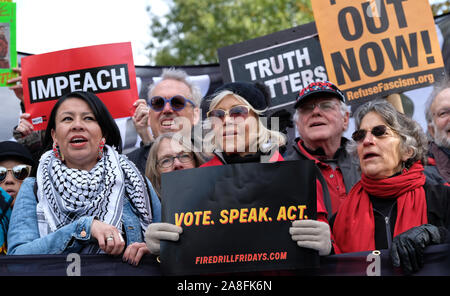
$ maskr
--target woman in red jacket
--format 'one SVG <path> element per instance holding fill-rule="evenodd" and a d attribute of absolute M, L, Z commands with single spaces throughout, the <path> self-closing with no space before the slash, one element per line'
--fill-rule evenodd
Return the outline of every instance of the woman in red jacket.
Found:
<path fill-rule="evenodd" d="M 263 124 L 261 117 L 268 108 L 270 97 L 264 85 L 244 82 L 235 82 L 224 85 L 217 90 L 211 101 L 207 115 L 213 129 L 212 137 L 205 140 L 211 140 L 214 157 L 200 167 L 238 163 L 255 162 L 267 162 L 284 161 L 277 148 L 286 144 L 285 136 L 280 132 L 267 129 Z M 293 240 L 297 242 L 298 246 L 315 249 L 322 255 L 329 255 L 332 248 L 326 210 L 323 201 L 322 187 L 318 181 L 317 201 L 318 220 L 301 220 L 293 221 L 292 226 L 289 231 Z M 163 229 L 153 229 L 149 227 L 146 236 L 147 244 L 152 252 L 159 251 L 159 239 L 177 240 L 182 230 L 179 226 L 169 224 Z"/>
<path fill-rule="evenodd" d="M 270 162 L 284 160 L 277 149 L 281 146 L 284 146 L 286 142 L 285 136 L 280 132 L 267 129 L 264 125 L 260 117 L 268 109 L 270 97 L 266 90 L 264 85 L 244 82 L 235 82 L 224 85 L 217 90 L 215 95 L 211 100 L 209 110 L 207 113 L 208 120 L 211 124 L 213 130 L 212 139 L 205 139 L 206 141 L 210 140 L 211 147 L 209 147 L 214 153 L 214 158 L 202 166 L 210 166 L 226 164 L 249 162 Z"/>
<path fill-rule="evenodd" d="M 346 148 L 351 152 L 358 155 L 362 174 L 361 179 L 352 189 L 337 213 L 333 226 L 333 231 L 338 253 L 356 252 L 380 249 L 389 249 L 393 265 L 397 267 L 402 266 L 406 273 L 416 272 L 423 265 L 424 251 L 427 246 L 444 242 L 450 226 L 450 190 L 447 186 L 430 184 L 423 172 L 423 165 L 426 161 L 427 139 L 418 123 L 398 111 L 387 100 L 375 100 L 360 106 L 354 114 L 356 131 L 352 135 L 354 142 Z"/>

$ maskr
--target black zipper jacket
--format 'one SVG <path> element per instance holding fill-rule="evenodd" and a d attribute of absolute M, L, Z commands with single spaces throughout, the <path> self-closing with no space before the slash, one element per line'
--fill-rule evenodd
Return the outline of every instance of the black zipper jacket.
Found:
<path fill-rule="evenodd" d="M 392 242 L 397 216 L 397 199 L 382 198 L 369 195 L 373 207 L 375 224 L 375 248 L 379 250 L 384 249 L 389 249 Z M 426 182 L 423 187 L 424 187 L 426 198 L 428 223 L 439 227 L 441 234 L 447 234 L 450 228 L 450 187 L 442 185 L 432 185 Z M 336 215 L 331 218 L 330 225 L 332 229 L 334 222 Z"/>

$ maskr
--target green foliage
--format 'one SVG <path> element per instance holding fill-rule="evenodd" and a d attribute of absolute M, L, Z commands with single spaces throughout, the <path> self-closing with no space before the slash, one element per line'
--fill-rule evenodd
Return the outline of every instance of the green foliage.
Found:
<path fill-rule="evenodd" d="M 173 0 L 168 14 L 162 17 L 155 15 L 150 12 L 152 37 L 157 40 L 147 46 L 151 50 L 150 59 L 156 65 L 178 65 L 212 63 L 218 62 L 217 49 L 222 47 L 258 37 L 313 21 L 313 15 L 310 0 L 205 0 Z"/>
<path fill-rule="evenodd" d="M 443 2 L 434 4 L 431 5 L 433 13 L 433 15 L 437 16 L 440 15 L 445 14 L 450 12 L 450 0 L 449 2 L 448 0 Z"/>

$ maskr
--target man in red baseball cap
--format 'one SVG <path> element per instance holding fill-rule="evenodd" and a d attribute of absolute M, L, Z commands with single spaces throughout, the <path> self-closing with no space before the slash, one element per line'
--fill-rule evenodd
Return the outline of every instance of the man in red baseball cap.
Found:
<path fill-rule="evenodd" d="M 345 145 L 348 140 L 341 135 L 347 130 L 349 122 L 350 112 L 345 102 L 345 96 L 336 85 L 328 81 L 311 83 L 299 93 L 294 107 L 296 111 L 294 115 L 294 121 L 300 137 L 295 140 L 294 150 L 286 159 L 307 159 L 314 160 L 321 172 L 328 186 L 331 205 L 331 210 L 328 214 L 329 218 L 338 210 L 341 203 L 346 198 L 347 194 L 353 186 L 360 178 L 360 173 L 358 170 L 358 160 L 347 153 L 345 149 Z"/>

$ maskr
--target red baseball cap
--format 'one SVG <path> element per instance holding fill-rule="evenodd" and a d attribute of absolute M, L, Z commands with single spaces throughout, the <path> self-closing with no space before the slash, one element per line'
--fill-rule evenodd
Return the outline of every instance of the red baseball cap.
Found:
<path fill-rule="evenodd" d="M 338 87 L 332 83 L 328 81 L 324 81 L 322 82 L 313 82 L 311 83 L 306 87 L 301 90 L 296 100 L 294 107 L 296 109 L 310 97 L 313 95 L 321 93 L 325 93 L 334 95 L 337 99 L 339 99 L 344 102 L 345 102 L 345 98 L 344 94 L 340 91 Z"/>

